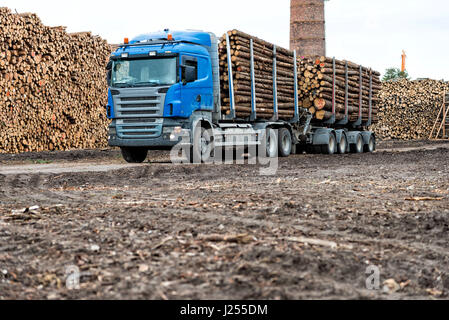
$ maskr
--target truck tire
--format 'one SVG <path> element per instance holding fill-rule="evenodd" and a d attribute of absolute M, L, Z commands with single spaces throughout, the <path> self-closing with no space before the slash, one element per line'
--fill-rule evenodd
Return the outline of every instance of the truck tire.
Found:
<path fill-rule="evenodd" d="M 346 135 L 342 134 L 340 141 L 337 146 L 337 152 L 340 154 L 346 154 L 347 150 L 348 143 Z"/>
<path fill-rule="evenodd" d="M 368 144 L 364 146 L 364 152 L 369 153 L 373 153 L 376 149 L 376 140 L 374 136 L 372 134 L 371 136 Z"/>
<path fill-rule="evenodd" d="M 351 153 L 363 153 L 364 149 L 364 142 L 363 138 L 361 134 L 359 134 L 356 139 L 356 143 L 351 145 L 350 150 L 351 148 Z"/>
<path fill-rule="evenodd" d="M 125 161 L 129 163 L 142 163 L 146 160 L 148 153 L 148 149 L 142 148 L 134 148 L 122 147 L 121 149 L 122 155 Z"/>
<path fill-rule="evenodd" d="M 266 128 L 265 133 L 261 146 L 261 153 L 263 153 L 259 156 L 270 158 L 274 158 L 278 156 L 278 140 L 275 129 L 270 128 Z"/>
<path fill-rule="evenodd" d="M 332 133 L 330 134 L 329 135 L 329 140 L 328 144 L 324 145 L 321 146 L 321 152 L 324 154 L 333 155 L 336 151 L 337 148 L 336 139 L 335 135 Z"/>
<path fill-rule="evenodd" d="M 291 155 L 292 151 L 292 137 L 290 131 L 286 128 L 281 128 L 278 135 L 279 155 L 282 157 L 288 157 Z"/>
<path fill-rule="evenodd" d="M 190 163 L 198 164 L 203 163 L 208 163 L 212 160 L 212 156 L 214 148 L 212 138 L 211 132 L 203 127 L 200 127 L 195 130 L 193 140 L 193 144 L 190 149 L 189 159 L 188 159 Z"/>

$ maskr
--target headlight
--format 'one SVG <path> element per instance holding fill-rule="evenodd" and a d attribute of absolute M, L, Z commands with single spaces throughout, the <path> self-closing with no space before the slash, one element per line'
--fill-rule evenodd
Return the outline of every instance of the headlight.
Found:
<path fill-rule="evenodd" d="M 163 130 L 163 134 L 168 134 L 173 132 L 173 127 L 164 127 Z"/>
<path fill-rule="evenodd" d="M 176 127 L 164 127 L 163 129 L 163 133 L 165 134 L 169 133 L 178 134 L 182 133 L 182 127 L 178 126 Z"/>
<path fill-rule="evenodd" d="M 182 132 L 182 127 L 178 126 L 174 128 L 173 132 L 176 134 L 181 134 Z"/>

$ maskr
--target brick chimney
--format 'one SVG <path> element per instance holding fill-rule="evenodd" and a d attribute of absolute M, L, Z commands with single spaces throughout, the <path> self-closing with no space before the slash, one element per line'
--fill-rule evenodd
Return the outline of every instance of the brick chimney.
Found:
<path fill-rule="evenodd" d="M 291 0 L 291 20 L 290 43 L 290 50 L 297 50 L 298 56 L 326 56 L 325 25 L 324 0 Z"/>

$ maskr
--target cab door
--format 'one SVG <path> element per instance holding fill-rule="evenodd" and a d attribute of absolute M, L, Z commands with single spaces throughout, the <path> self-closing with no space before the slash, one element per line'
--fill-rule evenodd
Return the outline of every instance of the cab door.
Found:
<path fill-rule="evenodd" d="M 183 55 L 181 59 L 181 79 L 182 83 L 181 94 L 182 105 L 181 112 L 179 116 L 187 118 L 191 116 L 194 111 L 213 111 L 213 87 L 210 58 L 199 56 Z"/>

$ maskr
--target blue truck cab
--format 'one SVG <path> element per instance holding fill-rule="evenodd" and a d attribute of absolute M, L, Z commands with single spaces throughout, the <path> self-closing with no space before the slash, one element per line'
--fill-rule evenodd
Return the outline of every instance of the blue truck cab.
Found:
<path fill-rule="evenodd" d="M 207 121 L 212 127 L 213 113 L 219 113 L 219 76 L 213 74 L 213 70 L 218 70 L 218 41 L 212 33 L 193 31 L 170 32 L 166 30 L 162 32 L 141 35 L 119 47 L 111 56 L 108 66 L 108 82 L 109 86 L 107 112 L 108 118 L 112 120 L 109 130 L 109 145 L 122 148 L 126 160 L 139 163 L 149 149 L 169 149 L 179 142 L 171 139 L 173 131 L 190 130 L 200 121 Z"/>

